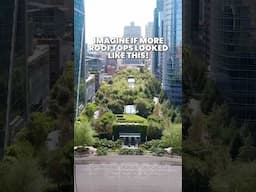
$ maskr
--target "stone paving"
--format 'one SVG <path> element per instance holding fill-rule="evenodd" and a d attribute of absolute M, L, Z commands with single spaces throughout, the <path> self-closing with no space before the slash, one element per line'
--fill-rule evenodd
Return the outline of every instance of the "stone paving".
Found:
<path fill-rule="evenodd" d="M 177 158 L 154 157 L 150 156 L 108 156 L 106 157 L 86 157 L 81 159 L 77 158 L 75 160 L 75 191 L 78 192 L 146 192 L 181 192 L 181 177 L 182 173 L 181 160 Z"/>

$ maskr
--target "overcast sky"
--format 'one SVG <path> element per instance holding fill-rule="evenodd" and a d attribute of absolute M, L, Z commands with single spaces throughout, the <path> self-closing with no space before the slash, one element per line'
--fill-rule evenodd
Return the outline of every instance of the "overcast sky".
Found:
<path fill-rule="evenodd" d="M 135 24 L 141 26 L 143 36 L 145 32 L 145 27 L 148 22 L 153 22 L 154 13 L 154 9 L 156 5 L 156 0 L 85 0 L 86 27 L 86 39 L 87 43 L 92 43 L 93 36 L 94 37 L 110 36 L 114 37 L 123 36 L 123 29 L 125 25 L 129 25 L 134 20 Z"/>

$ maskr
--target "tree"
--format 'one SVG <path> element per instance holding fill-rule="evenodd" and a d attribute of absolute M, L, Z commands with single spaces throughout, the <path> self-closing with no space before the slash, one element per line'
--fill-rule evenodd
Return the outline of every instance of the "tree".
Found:
<path fill-rule="evenodd" d="M 73 155 L 73 144 L 74 143 L 70 142 L 65 145 L 63 149 L 59 149 L 59 150 L 52 152 L 48 158 L 47 167 L 47 172 L 48 176 L 52 179 L 57 186 L 58 189 L 56 191 L 69 191 L 73 189 L 71 189 L 67 190 L 67 187 L 73 187 L 72 180 L 73 182 L 73 165 L 74 167 L 73 160 L 74 156 Z M 64 190 L 63 190 L 65 187 L 66 190 Z"/>
<path fill-rule="evenodd" d="M 116 118 L 114 114 L 112 112 L 108 111 L 109 112 L 105 112 L 96 122 L 95 127 L 98 134 L 103 137 L 111 138 L 112 134 L 112 127 L 114 122 Z"/>
<path fill-rule="evenodd" d="M 242 146 L 239 150 L 238 159 L 242 161 L 248 162 L 256 160 L 256 147 L 251 145 L 244 145 L 246 146 Z"/>
<path fill-rule="evenodd" d="M 156 139 L 160 139 L 162 135 L 163 128 L 162 127 L 162 123 L 161 125 L 162 121 L 161 118 L 157 117 L 159 116 L 154 115 L 150 115 L 148 118 L 148 122 L 147 133 L 148 140 Z"/>
<path fill-rule="evenodd" d="M 246 192 L 254 192 L 256 187 L 255 177 L 256 173 L 256 164 L 255 162 L 247 163 L 249 162 L 244 163 L 238 162 L 233 162 L 229 167 L 213 177 L 210 182 L 210 185 L 213 192 Z"/>
<path fill-rule="evenodd" d="M 172 126 L 167 128 L 163 132 L 162 140 L 165 147 L 181 148 L 182 144 L 182 131 L 181 124 L 172 124 Z"/>
<path fill-rule="evenodd" d="M 230 150 L 230 154 L 232 158 L 232 159 L 236 159 L 239 153 L 240 148 L 243 144 L 242 138 L 240 134 L 238 133 L 237 133 L 234 138 L 231 144 Z"/>
<path fill-rule="evenodd" d="M 9 146 L 6 150 L 6 155 L 9 157 L 13 157 L 17 159 L 22 158 L 32 158 L 34 154 L 34 149 L 32 145 L 27 141 L 21 140 L 23 141 L 18 141 L 18 142 L 14 144 Z"/>
<path fill-rule="evenodd" d="M 149 100 L 150 99 L 138 98 L 135 102 L 136 110 L 137 108 L 138 112 L 137 114 L 145 118 L 147 118 L 153 111 L 154 106 L 153 101 Z"/>
<path fill-rule="evenodd" d="M 124 103 L 120 100 L 115 100 L 108 103 L 108 108 L 115 114 L 122 114 L 124 111 Z"/>
<path fill-rule="evenodd" d="M 15 159 L 11 161 L 5 161 L 0 164 L 0 187 L 1 185 L 0 191 L 3 192 L 40 192 L 45 191 L 47 184 L 42 174 L 42 172 L 38 165 L 36 160 L 34 159 L 25 159 L 21 158 L 23 159 Z"/>
<path fill-rule="evenodd" d="M 94 141 L 95 132 L 94 131 L 91 127 L 89 123 L 90 122 L 84 121 L 78 121 L 75 123 L 74 134 L 74 143 L 76 146 L 83 145 L 93 145 Z"/>
<path fill-rule="evenodd" d="M 85 113 L 88 117 L 90 120 L 94 115 L 94 114 L 98 107 L 97 106 L 95 103 L 88 103 L 85 110 Z"/>
<path fill-rule="evenodd" d="M 46 140 L 49 132 L 52 129 L 54 125 L 53 121 L 49 116 L 44 113 L 42 113 L 36 112 L 31 115 L 31 118 L 27 128 L 27 138 L 35 148 L 40 148 L 38 147 L 44 146 Z"/>

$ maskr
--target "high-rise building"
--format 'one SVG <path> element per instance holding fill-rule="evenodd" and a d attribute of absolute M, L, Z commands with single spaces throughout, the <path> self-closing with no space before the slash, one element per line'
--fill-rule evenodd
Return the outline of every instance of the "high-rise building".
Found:
<path fill-rule="evenodd" d="M 254 0 L 215 0 L 211 2 L 211 8 L 213 11 L 211 12 L 210 29 L 210 61 L 211 77 L 215 80 L 217 87 L 227 103 L 229 104 L 230 108 L 234 115 L 242 124 L 246 123 L 252 128 L 256 128 L 256 49 L 256 24 L 255 19 L 256 15 L 255 11 L 256 5 Z"/>
<path fill-rule="evenodd" d="M 12 143 L 14 136 L 19 129 L 24 127 L 28 113 L 28 96 L 27 92 L 28 86 L 26 59 L 27 55 L 26 46 L 27 45 L 26 38 L 26 32 L 27 28 L 26 21 L 26 0 L 15 1 L 3 0 L 0 3 L 0 42 L 1 46 L 0 63 L 1 68 L 0 73 L 0 158 L 3 157 L 5 147 Z"/>
<path fill-rule="evenodd" d="M 148 22 L 145 28 L 145 37 L 153 37 L 153 29 L 154 23 L 152 22 Z"/>
<path fill-rule="evenodd" d="M 163 0 L 157 0 L 157 4 L 155 9 L 154 12 L 154 17 L 153 32 L 153 36 L 156 37 L 163 37 Z M 152 60 L 151 69 L 154 76 L 160 80 L 161 80 L 162 72 L 163 57 L 163 53 L 159 52 L 153 52 L 152 55 Z"/>
<path fill-rule="evenodd" d="M 140 26 L 136 26 L 134 22 L 130 22 L 132 23 L 128 26 L 125 26 L 124 28 L 124 32 L 123 37 L 135 37 L 140 38 L 141 36 L 141 28 Z M 123 59 L 123 64 L 141 64 L 143 62 L 142 59 L 134 59 L 130 58 L 127 58 Z"/>
<path fill-rule="evenodd" d="M 210 45 L 209 30 L 211 11 L 211 5 L 210 7 L 211 0 L 185 0 L 187 1 L 183 1 L 183 27 L 183 45 L 184 45 L 190 49 L 192 54 L 196 55 L 198 57 L 204 62 L 209 65 L 209 53 Z"/>
<path fill-rule="evenodd" d="M 136 37 L 140 38 L 141 36 L 141 28 L 140 26 L 136 26 L 134 22 L 130 22 L 132 23 L 128 26 L 125 26 L 124 29 L 124 35 L 122 36 L 127 37 Z"/>
<path fill-rule="evenodd" d="M 55 83 L 62 73 L 65 67 L 67 62 L 72 59 L 72 52 L 71 54 L 72 46 L 70 42 L 64 39 L 71 35 L 67 35 L 67 29 L 69 24 L 66 15 L 67 10 L 62 7 L 62 5 L 54 4 L 55 3 L 48 4 L 48 2 L 29 0 L 28 3 L 28 19 L 31 23 L 32 33 L 32 38 L 36 40 L 38 44 L 45 45 L 49 45 L 50 51 L 49 56 L 50 54 L 50 87 L 52 87 Z"/>
<path fill-rule="evenodd" d="M 36 45 L 31 55 L 27 55 L 29 56 L 27 60 L 28 73 L 29 99 L 30 111 L 46 111 L 48 106 L 48 98 L 50 91 L 50 75 L 49 77 L 50 69 L 50 64 L 49 59 L 50 61 L 49 52 L 49 46 L 47 45 Z"/>
<path fill-rule="evenodd" d="M 162 86 L 167 96 L 173 104 L 180 105 L 182 102 L 182 73 L 181 75 L 182 69 L 182 0 L 164 0 L 164 25 L 163 29 L 164 29 L 163 34 L 165 41 L 165 43 L 169 46 L 169 50 L 163 54 L 164 57 L 162 75 Z"/>
<path fill-rule="evenodd" d="M 75 89 L 76 103 L 75 101 L 76 107 L 76 118 L 79 114 L 77 113 L 79 113 L 78 109 L 81 109 L 81 106 L 84 106 L 86 101 L 85 90 L 86 70 L 85 53 L 86 55 L 85 36 L 85 13 L 84 0 L 75 0 L 74 13 L 74 38 L 75 36 L 74 43 L 74 57 L 75 75 L 74 73 L 75 77 L 74 76 L 75 82 Z"/>

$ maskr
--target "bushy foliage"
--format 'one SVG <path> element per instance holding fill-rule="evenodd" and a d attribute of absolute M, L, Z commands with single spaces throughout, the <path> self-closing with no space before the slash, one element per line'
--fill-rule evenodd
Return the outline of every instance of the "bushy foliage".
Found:
<path fill-rule="evenodd" d="M 94 141 L 94 136 L 96 135 L 94 131 L 89 123 L 90 122 L 82 121 L 78 121 L 75 123 L 74 132 L 74 143 L 76 146 L 83 145 L 93 145 Z"/>
<path fill-rule="evenodd" d="M 254 192 L 256 187 L 255 177 L 256 173 L 256 162 L 254 161 L 255 162 L 247 163 L 235 162 L 222 172 L 216 175 L 211 179 L 210 184 L 211 188 L 213 192 L 224 192 L 222 191 L 229 192 L 234 192 L 232 191 L 241 192 Z"/>
<path fill-rule="evenodd" d="M 111 138 L 112 132 L 112 127 L 116 119 L 116 116 L 110 111 L 106 112 L 100 117 L 100 118 L 96 120 L 95 125 L 94 125 L 96 130 L 99 135 L 102 135 L 106 137 Z"/>
<path fill-rule="evenodd" d="M 138 149 L 127 148 L 123 148 L 119 150 L 119 154 L 122 155 L 143 155 L 144 153 L 143 149 L 140 148 Z"/>
<path fill-rule="evenodd" d="M 162 138 L 163 145 L 166 147 L 177 147 L 175 148 L 180 147 L 181 149 L 182 143 L 182 131 L 181 124 L 173 124 L 171 127 L 164 130 Z"/>
<path fill-rule="evenodd" d="M 98 139 L 98 138 L 95 140 L 94 147 L 98 148 L 102 147 L 114 150 L 117 149 L 121 148 L 122 146 L 122 142 L 121 140 L 111 141 L 113 140 L 102 139 Z"/>
<path fill-rule="evenodd" d="M 0 191 L 3 192 L 18 192 L 16 191 L 23 192 L 41 192 L 45 190 L 47 186 L 47 183 L 43 175 L 43 173 L 35 159 L 25 159 L 21 158 L 23 159 L 14 159 L 10 162 L 11 161 L 5 161 L 0 163 L 0 184 L 1 186 Z"/>
<path fill-rule="evenodd" d="M 145 118 L 147 118 L 153 111 L 154 106 L 153 101 L 149 99 L 139 98 L 136 101 L 135 99 L 135 103 L 134 101 L 137 111 L 138 109 L 138 113 L 137 114 Z"/>
<path fill-rule="evenodd" d="M 96 154 L 99 156 L 104 156 L 108 154 L 108 148 L 104 147 L 101 147 L 97 148 Z"/>
<path fill-rule="evenodd" d="M 87 117 L 91 119 L 92 118 L 93 118 L 95 112 L 98 108 L 96 104 L 94 103 L 88 103 L 85 109 L 85 113 L 87 116 Z"/>

